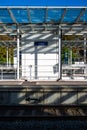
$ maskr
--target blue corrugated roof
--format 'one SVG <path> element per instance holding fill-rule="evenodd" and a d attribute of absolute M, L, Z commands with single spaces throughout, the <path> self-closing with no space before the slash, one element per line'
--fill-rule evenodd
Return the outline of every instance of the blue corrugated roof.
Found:
<path fill-rule="evenodd" d="M 59 22 L 64 23 L 70 23 L 70 24 L 78 22 L 79 23 L 83 22 L 83 23 L 85 22 L 86 24 L 87 20 L 87 9 L 83 8 L 8 8 L 10 9 L 6 8 L 0 8 L 0 23 L 16 23 L 14 22 L 19 23 L 61 23 Z"/>

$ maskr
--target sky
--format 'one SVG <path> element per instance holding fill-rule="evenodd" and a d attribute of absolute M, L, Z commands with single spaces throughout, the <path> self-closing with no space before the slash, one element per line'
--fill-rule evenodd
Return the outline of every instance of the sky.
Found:
<path fill-rule="evenodd" d="M 87 0 L 0 0 L 0 6 L 87 6 Z"/>

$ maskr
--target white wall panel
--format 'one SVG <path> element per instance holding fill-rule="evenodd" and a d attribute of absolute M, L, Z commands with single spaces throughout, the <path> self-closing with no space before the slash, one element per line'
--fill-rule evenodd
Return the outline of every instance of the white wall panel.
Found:
<path fill-rule="evenodd" d="M 38 54 L 37 57 L 37 67 L 36 65 L 37 69 L 37 75 L 38 77 L 36 78 L 41 79 L 53 79 L 57 78 L 58 74 L 58 72 L 56 73 L 54 73 L 53 68 L 54 65 L 58 63 L 57 59 L 58 55 L 56 54 Z M 22 54 L 22 76 L 27 77 L 25 78 L 30 79 L 30 72 L 33 80 L 35 77 L 35 54 Z M 30 65 L 32 66 L 30 71 Z"/>

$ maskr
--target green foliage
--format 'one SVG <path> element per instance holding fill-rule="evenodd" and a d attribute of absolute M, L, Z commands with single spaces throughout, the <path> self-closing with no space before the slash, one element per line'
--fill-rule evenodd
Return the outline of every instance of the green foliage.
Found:
<path fill-rule="evenodd" d="M 6 53 L 7 49 L 6 51 L 7 48 L 5 47 L 0 47 L 0 64 L 6 64 Z M 8 48 L 8 55 L 9 57 L 11 65 L 13 62 L 13 48 L 11 47 L 12 48 Z"/>
<path fill-rule="evenodd" d="M 2 46 L 5 44 L 1 45 L 0 48 L 0 64 L 6 64 L 6 57 L 7 47 L 6 46 Z M 8 47 L 8 54 L 10 61 L 11 65 L 13 62 L 13 50 L 14 48 L 12 47 Z M 6 35 L 0 35 L 0 41 L 10 41 L 14 39 L 10 36 Z"/>
<path fill-rule="evenodd" d="M 62 48 L 62 63 L 66 63 L 65 62 L 66 59 L 68 63 L 68 59 L 70 55 L 70 51 L 71 49 L 66 46 Z M 72 49 L 72 61 L 74 64 L 74 61 L 78 58 L 78 54 L 75 47 L 73 48 Z"/>
<path fill-rule="evenodd" d="M 66 53 L 67 55 L 68 53 L 68 47 L 63 47 L 62 50 L 62 62 L 64 63 Z"/>

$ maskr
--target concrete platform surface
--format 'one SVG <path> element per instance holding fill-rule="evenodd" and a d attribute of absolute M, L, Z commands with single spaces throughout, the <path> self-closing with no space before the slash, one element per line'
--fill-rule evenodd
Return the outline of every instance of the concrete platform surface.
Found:
<path fill-rule="evenodd" d="M 87 83 L 87 80 L 83 81 L 65 81 L 61 80 L 57 81 L 30 81 L 16 80 L 0 80 L 0 87 L 1 85 L 5 86 L 3 85 L 12 86 L 26 86 L 35 85 L 33 86 L 37 85 L 35 86 L 39 85 L 37 86 L 42 85 L 46 86 L 44 85 L 48 86 L 46 85 L 51 86 L 63 86 L 61 85 L 65 86 L 69 85 L 67 86 L 80 86 L 85 85 L 86 87 Z"/>

